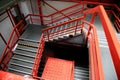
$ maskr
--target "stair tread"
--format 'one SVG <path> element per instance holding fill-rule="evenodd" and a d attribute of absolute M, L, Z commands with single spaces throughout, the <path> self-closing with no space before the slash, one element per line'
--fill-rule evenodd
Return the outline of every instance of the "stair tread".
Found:
<path fill-rule="evenodd" d="M 19 49 L 27 51 L 36 52 L 37 52 L 37 48 L 28 47 L 26 46 L 18 45 L 16 49 Z"/>
<path fill-rule="evenodd" d="M 19 39 L 18 44 L 21 44 L 31 46 L 38 47 L 39 43 L 37 42 L 28 41 L 24 40 L 20 40 Z"/>
<path fill-rule="evenodd" d="M 23 73 L 27 74 L 31 74 L 32 70 L 33 69 L 30 69 L 18 66 L 13 65 L 9 65 L 8 71 L 12 72 L 10 71 L 11 69 L 13 73 L 14 72 L 18 73 L 22 73 L 25 74 Z"/>
<path fill-rule="evenodd" d="M 8 68 L 7 72 L 8 71 L 12 73 L 24 76 L 25 75 L 31 75 L 31 73 L 19 70 L 18 69 Z"/>
<path fill-rule="evenodd" d="M 29 57 L 35 58 L 36 54 L 35 52 L 24 51 L 22 50 L 16 49 L 13 53 L 15 54 L 24 56 Z"/>
<path fill-rule="evenodd" d="M 33 63 L 31 63 L 27 62 L 14 59 L 12 59 L 9 64 L 11 65 L 15 65 L 15 64 L 22 67 L 31 68 L 33 67 Z"/>
<path fill-rule="evenodd" d="M 34 58 L 31 58 L 18 55 L 15 55 L 11 58 L 14 59 L 21 61 L 30 63 L 34 63 Z"/>

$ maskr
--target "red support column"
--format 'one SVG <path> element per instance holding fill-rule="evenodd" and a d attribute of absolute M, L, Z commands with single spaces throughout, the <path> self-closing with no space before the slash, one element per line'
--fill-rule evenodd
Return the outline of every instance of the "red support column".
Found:
<path fill-rule="evenodd" d="M 6 45 L 7 45 L 7 43 L 5 39 L 1 33 L 0 32 L 0 36 Z"/>
<path fill-rule="evenodd" d="M 41 25 L 44 25 L 43 18 L 42 9 L 41 4 L 41 0 L 38 0 L 38 6 L 39 10 L 40 18 Z"/>

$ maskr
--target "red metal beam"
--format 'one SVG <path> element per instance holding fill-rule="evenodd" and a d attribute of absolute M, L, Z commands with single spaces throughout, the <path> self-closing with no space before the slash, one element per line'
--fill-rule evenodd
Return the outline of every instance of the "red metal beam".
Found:
<path fill-rule="evenodd" d="M 0 35 L 5 44 L 7 45 L 7 43 L 5 39 L 0 32 Z"/>
<path fill-rule="evenodd" d="M 12 73 L 1 71 L 0 72 L 0 80 L 36 80 L 36 79 L 24 77 L 24 76 L 17 75 Z"/>
<path fill-rule="evenodd" d="M 44 25 L 43 17 L 41 4 L 41 0 L 38 0 L 38 6 L 39 10 L 40 18 L 41 25 Z"/>
<path fill-rule="evenodd" d="M 64 16 L 71 20 L 72 19 L 68 16 L 67 16 L 62 12 L 58 10 L 54 7 L 47 3 L 48 2 L 43 1 L 43 2 L 53 9 L 55 10 Z"/>
<path fill-rule="evenodd" d="M 115 33 L 114 29 L 113 29 L 110 21 L 103 6 L 99 5 L 101 6 L 95 7 L 95 8 L 84 11 L 84 14 L 91 14 L 92 12 L 92 14 L 97 12 L 99 14 L 103 27 L 104 30 L 107 38 L 108 43 L 112 57 L 114 64 L 117 75 L 119 80 L 120 80 L 120 67 L 119 69 L 120 65 L 120 51 L 119 47 L 120 49 L 120 44 Z"/>
<path fill-rule="evenodd" d="M 88 24 L 91 28 L 92 30 L 93 28 L 93 33 L 88 32 L 91 34 L 91 37 L 87 39 L 90 39 L 90 61 L 91 65 L 90 63 L 91 67 L 90 65 L 91 69 L 91 75 L 90 75 L 92 79 L 90 80 L 104 80 L 104 75 L 102 65 L 102 60 L 100 56 L 101 56 L 99 47 L 97 46 L 99 46 L 98 41 L 96 29 L 94 25 L 86 21 L 83 21 L 84 24 Z"/>
<path fill-rule="evenodd" d="M 68 10 L 72 8 L 80 5 L 80 3 L 77 3 L 77 4 L 70 6 L 61 10 L 58 10 L 61 12 Z M 45 16 L 47 17 L 51 16 L 60 12 L 57 12 L 59 11 L 56 12 Z"/>

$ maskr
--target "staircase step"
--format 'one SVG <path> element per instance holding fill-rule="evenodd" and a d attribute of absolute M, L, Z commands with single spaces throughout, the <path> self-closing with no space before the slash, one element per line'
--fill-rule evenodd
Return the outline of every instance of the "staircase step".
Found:
<path fill-rule="evenodd" d="M 18 43 L 19 44 L 28 46 L 35 47 L 37 48 L 39 44 L 39 43 L 31 41 L 21 40 L 19 40 Z"/>
<path fill-rule="evenodd" d="M 36 52 L 37 52 L 37 48 L 30 47 L 19 45 L 18 45 L 16 49 L 19 49 L 27 51 Z"/>
<path fill-rule="evenodd" d="M 19 40 L 23 40 L 26 41 L 39 43 L 39 41 L 37 40 L 28 39 L 20 37 Z"/>
<path fill-rule="evenodd" d="M 21 61 L 16 59 L 12 59 L 10 62 L 10 65 L 14 65 L 19 66 L 30 69 L 32 69 L 33 65 L 33 63 L 25 62 L 26 61 Z"/>
<path fill-rule="evenodd" d="M 73 72 L 77 75 L 88 76 L 89 76 L 89 73 L 88 73 L 81 71 L 77 72 L 79 71 L 75 71 Z"/>
<path fill-rule="evenodd" d="M 89 80 L 89 68 L 85 68 L 77 66 L 75 66 L 74 69 L 74 80 Z"/>
<path fill-rule="evenodd" d="M 36 54 L 35 52 L 25 51 L 17 49 L 14 51 L 14 54 L 23 56 L 28 57 L 35 58 Z"/>
<path fill-rule="evenodd" d="M 30 75 L 32 71 L 31 69 L 26 68 L 19 66 L 14 65 L 10 65 L 7 71 L 18 74 L 25 75 Z"/>
<path fill-rule="evenodd" d="M 11 58 L 17 60 L 24 62 L 30 63 L 33 64 L 34 62 L 34 58 L 27 57 L 18 55 L 15 55 Z"/>
<path fill-rule="evenodd" d="M 89 78 L 87 77 L 74 77 L 74 80 L 89 80 Z"/>
<path fill-rule="evenodd" d="M 89 71 L 89 68 L 79 67 L 80 66 L 75 66 L 75 69 L 80 69 L 78 70 L 82 69 L 81 70 Z"/>

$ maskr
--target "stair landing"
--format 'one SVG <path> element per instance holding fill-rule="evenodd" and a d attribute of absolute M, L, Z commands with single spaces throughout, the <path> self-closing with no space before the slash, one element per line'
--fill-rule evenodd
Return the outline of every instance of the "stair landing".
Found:
<path fill-rule="evenodd" d="M 74 79 L 73 75 L 74 77 L 74 61 L 63 60 L 61 59 L 49 57 L 48 59 L 45 67 L 42 75 L 42 78 L 52 80 L 73 80 Z"/>

